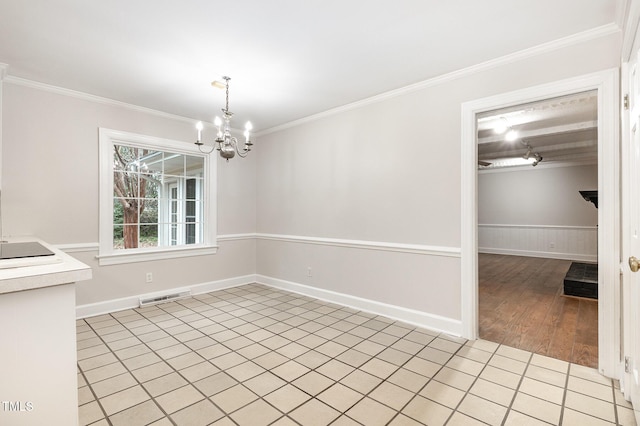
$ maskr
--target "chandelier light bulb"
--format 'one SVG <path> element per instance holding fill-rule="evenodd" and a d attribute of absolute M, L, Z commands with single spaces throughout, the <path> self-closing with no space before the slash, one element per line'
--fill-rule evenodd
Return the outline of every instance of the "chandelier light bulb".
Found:
<path fill-rule="evenodd" d="M 250 139 L 250 133 L 253 127 L 250 121 L 247 121 L 245 125 L 245 130 L 244 134 L 246 141 L 246 143 L 249 143 Z"/>
<path fill-rule="evenodd" d="M 197 140 L 200 141 L 201 139 L 201 133 L 203 129 L 203 123 L 200 121 L 196 123 L 196 128 L 198 133 L 197 134 Z"/>

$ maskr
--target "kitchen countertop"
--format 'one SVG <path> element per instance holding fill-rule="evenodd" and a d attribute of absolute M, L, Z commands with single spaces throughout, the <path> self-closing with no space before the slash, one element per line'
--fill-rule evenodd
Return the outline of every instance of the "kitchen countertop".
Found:
<path fill-rule="evenodd" d="M 49 256 L 29 258 L 0 260 L 0 294 L 37 289 L 91 279 L 92 271 L 90 267 L 58 249 L 34 237 L 10 238 L 8 243 L 23 242 L 38 242 L 54 253 L 54 256 Z M 3 262 L 11 262 L 4 265 Z"/>

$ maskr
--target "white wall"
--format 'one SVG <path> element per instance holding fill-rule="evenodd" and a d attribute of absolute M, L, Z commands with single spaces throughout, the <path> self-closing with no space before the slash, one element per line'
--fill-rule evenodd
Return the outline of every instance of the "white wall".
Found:
<path fill-rule="evenodd" d="M 558 258 L 576 260 L 597 261 L 597 210 L 593 204 L 586 201 L 579 194 L 579 190 L 596 190 L 598 186 L 597 165 L 587 165 L 567 167 L 556 167 L 542 164 L 536 168 L 531 167 L 478 172 L 478 194 L 479 252 Z"/>
<path fill-rule="evenodd" d="M 255 242 L 253 238 L 237 240 L 222 240 L 217 255 L 99 267 L 96 260 L 98 236 L 98 196 L 100 188 L 98 169 L 98 128 L 102 127 L 193 143 L 195 136 L 194 123 L 187 120 L 75 94 L 28 86 L 8 78 L 4 83 L 3 100 L 2 213 L 4 236 L 35 235 L 50 243 L 67 247 L 80 246 L 80 251 L 70 253 L 93 268 L 93 279 L 77 285 L 77 305 L 84 305 L 105 302 L 168 289 L 206 283 L 218 282 L 255 273 Z M 218 163 L 218 235 L 255 233 L 255 158 Z M 154 282 L 147 285 L 144 278 L 146 272 L 153 272 Z"/>
<path fill-rule="evenodd" d="M 517 60 L 485 67 L 474 73 L 461 73 L 425 84 L 419 89 L 348 108 L 266 134 L 259 138 L 257 222 L 258 233 L 272 236 L 258 244 L 258 274 L 303 286 L 322 292 L 330 299 L 334 293 L 351 295 L 355 304 L 362 298 L 377 303 L 391 303 L 399 307 L 426 313 L 425 323 L 442 324 L 441 318 L 449 320 L 449 332 L 460 333 L 460 258 L 444 254 L 459 251 L 461 238 L 461 104 L 468 101 L 618 66 L 619 33 L 531 56 L 524 55 Z M 418 245 L 424 249 L 424 254 L 404 253 L 383 249 L 391 244 Z M 343 240 L 369 241 L 379 249 L 362 248 L 344 251 Z M 327 244 L 309 246 L 309 242 L 324 238 Z M 311 280 L 307 276 L 308 266 L 315 272 Z"/>

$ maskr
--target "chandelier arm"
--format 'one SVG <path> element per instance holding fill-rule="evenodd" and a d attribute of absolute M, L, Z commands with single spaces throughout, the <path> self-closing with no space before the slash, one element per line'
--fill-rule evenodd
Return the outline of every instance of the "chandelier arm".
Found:
<path fill-rule="evenodd" d="M 244 150 L 242 151 L 236 150 L 237 154 L 242 158 L 246 158 L 250 150 Z"/>
<path fill-rule="evenodd" d="M 197 146 L 198 144 L 198 148 L 201 153 L 207 154 L 207 155 L 212 153 L 216 149 L 215 145 L 213 146 L 212 147 L 210 151 L 204 150 L 202 149 L 203 143 L 196 143 Z"/>
<path fill-rule="evenodd" d="M 232 145 L 236 152 L 238 156 L 245 159 L 250 151 L 250 149 L 244 149 L 243 147 L 242 151 L 239 147 L 239 143 L 237 138 L 233 136 L 230 140 Z"/>

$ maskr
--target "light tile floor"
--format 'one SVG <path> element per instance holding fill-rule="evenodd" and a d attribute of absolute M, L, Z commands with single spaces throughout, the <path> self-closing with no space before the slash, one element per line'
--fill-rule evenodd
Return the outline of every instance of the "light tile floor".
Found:
<path fill-rule="evenodd" d="M 160 305 L 92 317 L 77 321 L 79 408 L 81 425 L 253 425 L 367 425 L 636 425 L 632 410 L 615 384 L 592 369 L 481 340 L 467 341 L 360 311 L 256 284 L 210 293 Z"/>

